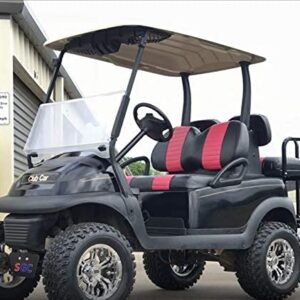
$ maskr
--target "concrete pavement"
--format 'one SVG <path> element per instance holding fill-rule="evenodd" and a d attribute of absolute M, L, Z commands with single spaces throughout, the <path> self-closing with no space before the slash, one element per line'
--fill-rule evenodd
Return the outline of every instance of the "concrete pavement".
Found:
<path fill-rule="evenodd" d="M 150 282 L 145 273 L 141 261 L 141 256 L 137 254 L 137 280 L 135 284 L 133 293 L 128 300 L 180 300 L 184 299 L 193 300 L 248 300 L 252 299 L 243 292 L 238 283 L 234 274 L 225 272 L 223 270 L 217 263 L 208 263 L 202 279 L 190 290 L 177 292 L 165 291 L 158 288 Z M 41 283 L 32 296 L 26 300 L 46 300 L 47 298 L 44 292 Z M 292 300 L 300 299 L 300 288 L 295 295 L 288 299 Z"/>

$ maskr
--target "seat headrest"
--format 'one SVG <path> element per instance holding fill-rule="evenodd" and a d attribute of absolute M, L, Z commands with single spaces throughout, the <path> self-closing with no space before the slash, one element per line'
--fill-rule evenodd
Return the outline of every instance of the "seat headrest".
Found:
<path fill-rule="evenodd" d="M 254 114 L 250 115 L 250 130 L 252 130 L 253 131 L 255 140 L 256 140 L 257 146 L 263 146 L 268 144 L 271 142 L 272 136 L 270 124 L 267 117 L 263 115 L 257 114 Z M 233 120 L 239 120 L 241 116 L 237 116 L 230 119 Z"/>

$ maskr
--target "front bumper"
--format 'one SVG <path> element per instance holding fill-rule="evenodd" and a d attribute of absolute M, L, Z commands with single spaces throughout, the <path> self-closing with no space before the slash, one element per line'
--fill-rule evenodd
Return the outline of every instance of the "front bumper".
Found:
<path fill-rule="evenodd" d="M 45 241 L 56 221 L 58 217 L 54 214 L 46 215 L 13 215 L 13 214 L 6 217 L 4 221 L 4 240 L 5 244 L 15 249 L 20 249 L 35 250 L 37 251 L 45 249 Z"/>

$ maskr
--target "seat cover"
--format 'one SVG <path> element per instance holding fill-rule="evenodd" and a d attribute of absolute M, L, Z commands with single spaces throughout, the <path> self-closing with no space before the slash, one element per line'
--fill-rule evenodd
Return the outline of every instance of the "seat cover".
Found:
<path fill-rule="evenodd" d="M 187 126 L 178 127 L 174 128 L 173 137 L 167 142 L 157 144 L 152 153 L 152 164 L 155 169 L 169 173 L 168 175 L 156 176 L 149 176 L 127 177 L 131 187 L 140 189 L 140 191 L 167 190 L 185 190 L 202 188 L 208 185 L 217 173 L 220 170 L 229 163 L 234 160 L 241 157 L 247 157 L 249 149 L 249 137 L 247 127 L 242 123 L 238 121 L 230 121 L 225 123 L 215 124 L 203 132 L 193 127 Z"/>
<path fill-rule="evenodd" d="M 201 188 L 207 186 L 214 177 L 214 176 L 198 174 L 167 174 L 169 175 L 149 176 L 127 176 L 128 183 L 129 183 L 131 188 L 138 188 L 141 192 L 152 191 L 183 191 Z"/>
<path fill-rule="evenodd" d="M 178 173 L 182 172 L 187 171 L 184 160 L 185 154 L 189 152 L 190 145 L 192 144 L 196 135 L 199 134 L 199 130 L 193 127 L 189 126 L 182 126 L 180 127 L 175 127 L 172 138 L 167 142 L 161 142 L 157 143 L 152 153 L 151 159 L 153 167 L 157 170 L 162 171 L 173 173 Z"/>
<path fill-rule="evenodd" d="M 212 126 L 203 132 L 193 127 L 184 126 L 175 128 L 173 136 L 171 140 L 165 143 L 158 143 L 153 150 L 151 159 L 153 167 L 157 170 L 172 173 L 192 173 L 201 170 L 218 171 L 235 159 L 243 157 L 247 158 L 249 150 L 249 135 L 246 125 L 237 120 L 216 124 Z"/>

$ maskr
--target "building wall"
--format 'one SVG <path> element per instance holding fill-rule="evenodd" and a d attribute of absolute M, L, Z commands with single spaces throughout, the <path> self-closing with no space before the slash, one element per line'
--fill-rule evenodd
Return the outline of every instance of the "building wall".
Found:
<path fill-rule="evenodd" d="M 33 80 L 38 84 L 41 89 L 45 92 L 51 77 L 51 70 L 43 59 L 34 45 L 30 41 L 18 24 L 14 20 L 12 21 L 13 27 L 13 54 L 18 61 L 24 68 Z"/>
<path fill-rule="evenodd" d="M 0 125 L 0 196 L 7 193 L 14 179 L 14 120 L 13 116 L 14 82 L 14 74 L 18 76 L 21 80 L 41 101 L 44 99 L 52 74 L 52 67 L 49 63 L 50 59 L 45 59 L 42 54 L 44 52 L 39 50 L 43 46 L 34 44 L 34 41 L 31 36 L 26 35 L 24 31 L 18 23 L 11 15 L 0 15 L 0 34 L 1 38 L 0 57 L 0 64 L 1 68 L 0 77 L 0 92 L 4 92 L 9 94 L 9 107 L 10 121 L 8 125 Z M 74 91 L 65 90 L 64 78 L 59 77 L 56 83 L 54 91 L 52 95 L 52 100 L 61 101 L 72 98 L 70 96 Z"/>
<path fill-rule="evenodd" d="M 46 92 L 50 81 L 52 76 L 52 66 L 49 66 L 38 51 L 38 47 L 42 47 L 42 45 L 34 45 L 28 37 L 16 22 L 17 21 L 12 20 L 13 33 L 13 45 L 14 67 L 14 72 L 29 85 L 30 85 L 32 91 L 41 99 Z M 66 99 L 70 99 L 69 95 L 64 86 L 64 82 L 62 77 L 61 79 L 57 81 L 54 92 L 52 96 L 53 100 L 57 100 L 60 101 Z M 30 79 L 26 81 L 26 77 L 30 77 Z"/>
<path fill-rule="evenodd" d="M 11 17 L 2 16 L 0 20 L 0 35 L 1 39 L 0 56 L 0 64 L 1 68 L 0 77 L 0 92 L 8 93 L 9 97 L 9 125 L 0 125 L 0 195 L 6 194 L 14 178 L 14 172 L 13 137 L 13 107 L 12 103 L 13 99 L 13 55 L 12 57 L 13 49 L 13 45 L 12 22 Z"/>

